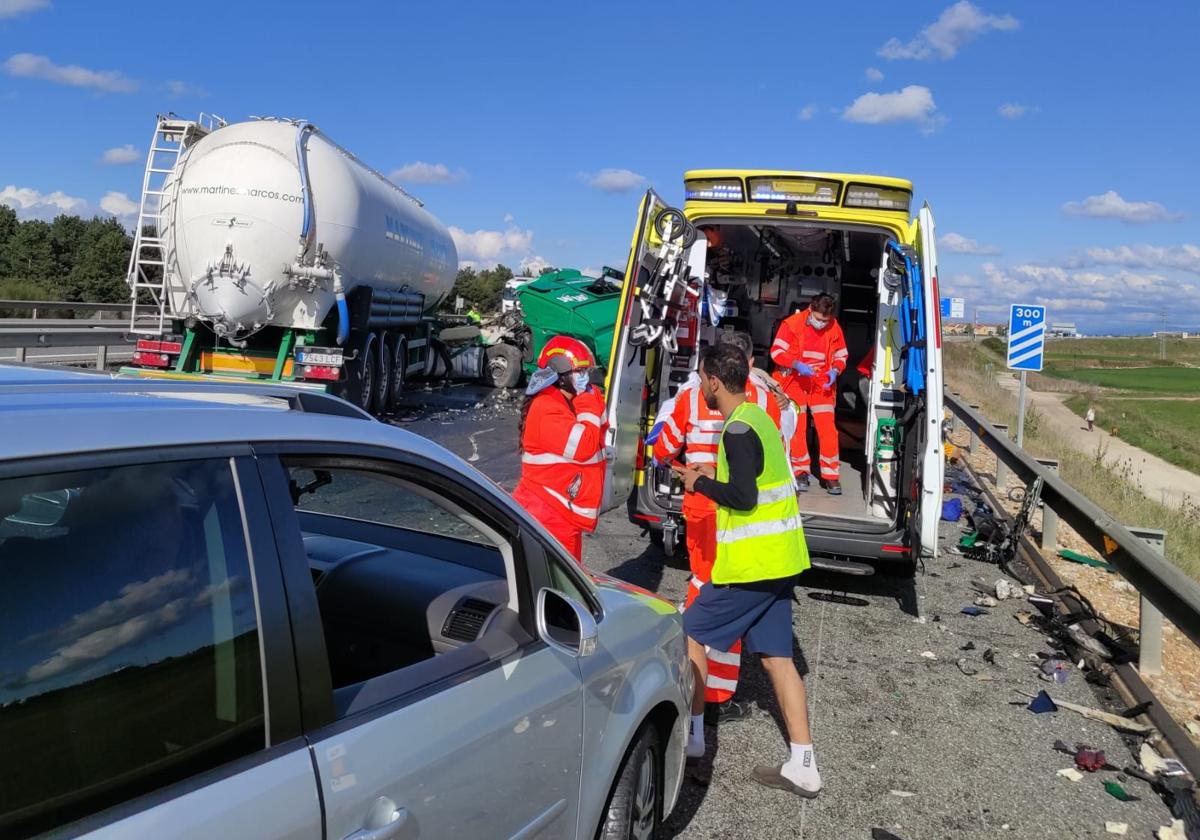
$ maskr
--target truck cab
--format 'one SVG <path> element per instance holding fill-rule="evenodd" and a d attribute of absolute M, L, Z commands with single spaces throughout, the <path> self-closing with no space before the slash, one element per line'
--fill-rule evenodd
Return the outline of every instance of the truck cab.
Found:
<path fill-rule="evenodd" d="M 652 189 L 639 204 L 622 291 L 608 375 L 610 472 L 604 507 L 626 504 L 632 519 L 662 536 L 671 549 L 682 531 L 682 488 L 667 466 L 655 465 L 645 440 L 662 406 L 696 373 L 701 348 L 716 341 L 722 329 L 750 333 L 757 367 L 772 371 L 769 349 L 781 322 L 822 291 L 833 295 L 850 356 L 844 373 L 838 378 L 835 411 L 840 441 L 842 496 L 829 495 L 817 487 L 800 497 L 808 545 L 818 565 L 847 568 L 888 564 L 914 569 L 918 557 L 936 555 L 944 466 L 941 446 L 942 384 L 940 315 L 933 213 L 927 204 L 911 217 L 912 183 L 903 179 L 869 175 L 766 170 L 695 170 L 684 173 L 685 202 L 680 210 L 671 207 Z M 813 423 L 807 423 L 810 453 L 817 451 Z"/>

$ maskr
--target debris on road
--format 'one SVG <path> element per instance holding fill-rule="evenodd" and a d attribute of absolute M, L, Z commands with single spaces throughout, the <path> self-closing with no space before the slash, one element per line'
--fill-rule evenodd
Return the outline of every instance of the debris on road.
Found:
<path fill-rule="evenodd" d="M 920 656 L 926 659 L 932 660 L 936 660 L 938 658 L 936 654 L 930 651 L 925 651 L 920 654 Z"/>
<path fill-rule="evenodd" d="M 988 611 L 978 606 L 967 606 L 962 609 L 961 613 L 968 616 L 975 617 L 983 615 L 989 615 Z"/>
<path fill-rule="evenodd" d="M 1032 699 L 1027 708 L 1036 714 L 1048 713 L 1057 711 L 1058 707 L 1050 696 L 1045 691 L 1041 691 Z"/>
<path fill-rule="evenodd" d="M 959 648 L 963 651 L 968 651 L 975 650 L 976 647 L 973 641 L 968 641 Z"/>
<path fill-rule="evenodd" d="M 1078 782 L 1083 778 L 1083 774 L 1074 768 L 1064 768 L 1057 771 L 1057 775 L 1065 778 L 1072 782 Z"/>
<path fill-rule="evenodd" d="M 1111 564 L 1068 549 L 1059 549 L 1058 556 L 1071 562 L 1105 570 L 1109 572 L 1114 572 L 1117 570 Z"/>
<path fill-rule="evenodd" d="M 1040 667 L 1040 678 L 1060 684 L 1066 684 L 1069 674 L 1069 663 L 1055 657 L 1049 657 L 1043 661 Z"/>
<path fill-rule="evenodd" d="M 1108 780 L 1102 783 L 1107 793 L 1122 802 L 1130 802 L 1137 801 L 1141 798 L 1127 792 L 1120 783 L 1112 780 Z"/>
<path fill-rule="evenodd" d="M 904 839 L 884 829 L 876 827 L 871 830 L 871 840 L 902 840 Z M 1180 836 L 1180 840 L 1184 840 L 1181 834 Z"/>
<path fill-rule="evenodd" d="M 1106 756 L 1103 750 L 1095 750 L 1081 746 L 1076 752 L 1075 757 L 1076 767 L 1087 772 L 1097 772 L 1106 768 L 1108 764 Z"/>
<path fill-rule="evenodd" d="M 993 649 L 989 647 L 984 652 L 982 656 L 985 661 L 992 665 L 996 665 L 996 655 Z"/>
<path fill-rule="evenodd" d="M 1124 718 L 1118 715 L 1065 701 L 1055 701 L 1059 707 L 1075 712 L 1088 719 L 1108 724 L 1119 730 L 1142 736 L 1148 736 L 1156 731 L 1153 727 Z M 1038 696 L 1047 694 L 1043 690 Z"/>
<path fill-rule="evenodd" d="M 995 584 L 995 596 L 997 600 L 1019 599 L 1023 599 L 1025 594 L 1019 586 L 1006 579 L 998 579 Z"/>
<path fill-rule="evenodd" d="M 975 598 L 974 603 L 976 606 L 989 607 L 989 608 L 998 606 L 998 602 L 997 599 L 987 595 L 982 595 Z"/>
<path fill-rule="evenodd" d="M 913 792 L 893 789 L 889 791 L 890 794 L 901 798 L 909 798 L 917 795 Z"/>
<path fill-rule="evenodd" d="M 1105 829 L 1107 833 L 1115 835 L 1123 836 L 1127 834 L 1128 828 L 1128 824 L 1124 823 L 1120 823 L 1109 821 L 1105 821 Z"/>
<path fill-rule="evenodd" d="M 1170 825 L 1161 827 L 1156 831 L 1156 835 L 1157 840 L 1188 840 L 1185 831 L 1185 826 L 1182 820 L 1178 819 L 1174 819 Z"/>
<path fill-rule="evenodd" d="M 974 676 L 978 674 L 978 670 L 970 666 L 966 657 L 957 659 L 957 667 L 965 676 Z"/>
<path fill-rule="evenodd" d="M 1200 724 L 1193 721 L 1186 721 L 1186 727 L 1189 733 L 1194 737 L 1200 739 Z"/>

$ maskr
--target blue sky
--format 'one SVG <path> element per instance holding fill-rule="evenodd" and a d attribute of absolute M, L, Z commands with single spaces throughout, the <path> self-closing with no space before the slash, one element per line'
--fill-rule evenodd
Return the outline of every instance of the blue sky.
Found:
<path fill-rule="evenodd" d="M 1072 320 L 1088 331 L 1149 331 L 1166 316 L 1171 327 L 1200 329 L 1200 114 L 1200 74 L 1193 59 L 1200 4 L 1180 1 L 1127 6 L 1078 2 L 951 2 L 873 3 L 398 3 L 394 2 L 175 4 L 147 13 L 143 3 L 58 0 L 0 0 L 0 197 L 29 218 L 65 210 L 127 214 L 140 186 L 142 161 L 156 113 L 212 111 L 234 121 L 257 115 L 304 117 L 419 196 L 454 232 L 463 261 L 591 266 L 623 264 L 639 192 L 652 185 L 671 201 L 681 200 L 681 172 L 692 167 L 739 166 L 876 172 L 911 178 L 935 211 L 941 235 L 941 285 L 986 320 L 998 320 L 1009 303 L 1045 301 L 1055 321 Z"/>

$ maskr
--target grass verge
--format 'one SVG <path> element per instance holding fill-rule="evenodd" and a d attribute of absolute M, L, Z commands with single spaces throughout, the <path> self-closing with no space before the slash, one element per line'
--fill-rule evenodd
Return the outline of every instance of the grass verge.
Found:
<path fill-rule="evenodd" d="M 1091 401 L 1084 395 L 1073 395 L 1064 402 L 1069 408 L 1081 417 L 1085 416 L 1089 403 L 1096 405 L 1096 423 L 1099 428 L 1110 430 L 1116 427 L 1122 439 L 1179 467 L 1200 474 L 1200 402 L 1184 400 L 1125 400 L 1105 395 Z"/>

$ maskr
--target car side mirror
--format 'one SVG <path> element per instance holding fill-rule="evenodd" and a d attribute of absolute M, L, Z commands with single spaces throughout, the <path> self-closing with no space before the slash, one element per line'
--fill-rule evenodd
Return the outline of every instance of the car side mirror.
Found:
<path fill-rule="evenodd" d="M 549 646 L 574 657 L 585 657 L 594 653 L 598 643 L 598 628 L 595 618 L 588 608 L 558 590 L 544 588 L 539 591 L 537 601 L 537 628 L 539 637 Z"/>

